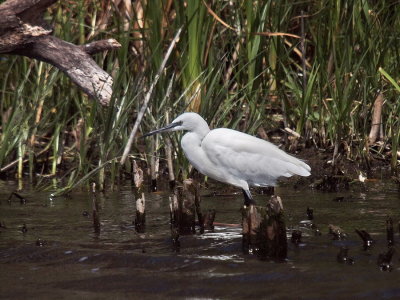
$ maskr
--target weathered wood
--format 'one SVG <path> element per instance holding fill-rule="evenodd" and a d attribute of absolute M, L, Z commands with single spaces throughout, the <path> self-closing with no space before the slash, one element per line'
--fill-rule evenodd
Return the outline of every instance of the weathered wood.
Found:
<path fill-rule="evenodd" d="M 257 255 L 263 259 L 267 258 L 281 260 L 285 259 L 287 256 L 287 247 L 286 228 L 284 220 L 282 203 L 280 197 L 276 196 L 272 196 L 265 207 L 251 205 L 242 209 L 242 244 L 244 253 L 252 253 Z"/>
<path fill-rule="evenodd" d="M 28 48 L 24 48 L 12 51 L 15 54 L 22 55 L 49 63 L 55 66 L 69 76 L 73 82 L 79 86 L 85 93 L 92 97 L 97 99 L 103 105 L 108 105 L 111 98 L 113 80 L 111 76 L 97 65 L 95 61 L 88 54 L 81 49 L 83 48 L 59 39 L 53 36 L 38 37 Z"/>
<path fill-rule="evenodd" d="M 58 0 L 8 0 L 0 5 L 0 53 L 9 52 L 18 47 L 23 43 L 28 43 L 37 36 L 50 33 L 51 31 L 43 19 L 43 15 L 47 8 L 56 2 Z"/>
<path fill-rule="evenodd" d="M 90 55 L 93 55 L 97 53 L 106 51 L 111 50 L 115 50 L 119 49 L 121 46 L 121 44 L 113 38 L 109 38 L 111 39 L 95 41 L 87 44 L 78 46 L 81 50 Z"/>
<path fill-rule="evenodd" d="M 101 230 L 101 225 L 99 215 L 99 204 L 96 193 L 96 186 L 94 182 L 92 185 L 92 210 L 93 222 L 94 234 L 95 232 L 98 236 L 100 234 Z"/>
<path fill-rule="evenodd" d="M 157 185 L 157 181 L 159 169 L 159 155 L 157 155 L 157 151 L 159 143 L 159 139 L 157 135 L 155 137 L 151 139 L 151 147 L 153 155 L 151 156 L 150 161 L 150 173 L 151 177 L 150 190 L 152 192 L 157 192 L 158 188 Z"/>
<path fill-rule="evenodd" d="M 183 181 L 182 198 L 179 202 L 181 212 L 180 229 L 181 234 L 184 233 L 195 233 L 195 228 L 196 204 L 195 206 L 196 199 L 196 195 L 197 191 L 192 179 L 187 179 Z"/>
<path fill-rule="evenodd" d="M 338 226 L 331 224 L 328 225 L 329 232 L 333 237 L 334 240 L 340 240 L 345 239 L 347 238 L 347 234 Z"/>
<path fill-rule="evenodd" d="M 70 77 L 72 81 L 91 97 L 96 99 L 103 105 L 108 105 L 111 100 L 113 79 L 102 69 L 95 62 L 89 55 L 103 51 L 118 49 L 121 45 L 114 39 L 93 42 L 86 45 L 78 46 L 67 42 L 50 35 L 53 31 L 43 18 L 43 14 L 49 6 L 56 2 L 56 0 L 8 0 L 0 5 L 0 53 L 25 56 L 52 64 Z"/>
<path fill-rule="evenodd" d="M 139 233 L 144 233 L 145 231 L 145 201 L 144 197 L 142 198 L 138 198 L 136 201 L 136 211 L 135 226 L 135 230 Z"/>
<path fill-rule="evenodd" d="M 171 225 L 179 230 L 179 234 L 190 234 L 195 233 L 195 227 L 196 211 L 199 218 L 199 223 L 202 228 L 203 218 L 201 213 L 199 195 L 199 187 L 194 180 L 190 179 L 184 180 L 182 185 L 176 186 L 170 198 Z"/>
<path fill-rule="evenodd" d="M 194 198 L 195 212 L 197 216 L 199 227 L 200 225 L 200 234 L 204 233 L 205 227 L 205 218 L 202 212 L 200 202 L 201 204 L 200 191 L 200 186 L 199 181 L 191 179 L 188 183 L 191 188 L 191 193 L 193 194 Z M 211 226 L 214 219 L 213 217 L 212 222 L 211 219 L 208 220 L 209 223 L 211 221 Z M 214 216 L 215 218 L 215 210 L 214 212 Z"/>
<path fill-rule="evenodd" d="M 214 222 L 216 213 L 215 209 L 211 209 L 211 210 L 206 211 L 208 212 L 204 215 L 203 222 L 203 230 L 209 230 L 213 231 L 214 229 Z"/>
<path fill-rule="evenodd" d="M 172 146 L 171 140 L 168 135 L 165 138 L 165 150 L 168 168 L 169 183 L 169 187 L 171 191 L 175 188 L 175 179 L 173 163 Z M 166 123 L 169 124 L 170 122 L 168 109 L 165 114 L 166 119 Z M 172 84 L 172 79 L 171 82 Z"/>
<path fill-rule="evenodd" d="M 178 252 L 180 250 L 179 233 L 179 227 L 180 217 L 178 199 L 178 195 L 180 192 L 177 186 L 175 188 L 169 198 L 170 214 L 170 221 L 171 237 L 173 249 L 174 250 Z"/>
<path fill-rule="evenodd" d="M 384 98 L 382 93 L 379 93 L 374 103 L 373 110 L 371 129 L 369 135 L 369 144 L 372 144 L 383 137 L 382 122 L 382 107 L 384 102 Z"/>
<path fill-rule="evenodd" d="M 135 230 L 139 233 L 143 233 L 145 230 L 145 198 L 143 190 L 143 185 L 144 177 L 142 169 L 137 165 L 136 161 L 133 161 L 133 175 L 134 173 L 133 183 L 134 197 L 136 205 L 136 213 L 134 222 Z"/>

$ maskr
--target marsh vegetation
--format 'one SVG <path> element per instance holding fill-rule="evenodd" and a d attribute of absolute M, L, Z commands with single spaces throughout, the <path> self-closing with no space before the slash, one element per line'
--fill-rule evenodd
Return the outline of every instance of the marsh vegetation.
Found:
<path fill-rule="evenodd" d="M 99 189 L 112 188 L 125 178 L 131 178 L 133 160 L 146 167 L 153 180 L 167 168 L 166 157 L 172 156 L 175 162 L 168 172 L 184 179 L 190 171 L 190 167 L 179 147 L 179 135 L 175 134 L 168 138 L 136 139 L 127 161 L 121 166 L 120 159 L 131 130 L 169 46 L 178 30 L 183 29 L 152 93 L 136 136 L 159 127 L 186 110 L 197 111 L 214 127 L 229 127 L 270 139 L 292 152 L 312 149 L 325 153 L 331 174 L 337 172 L 342 161 L 352 161 L 358 168 L 367 169 L 384 163 L 394 174 L 399 166 L 400 120 L 400 89 L 398 84 L 400 61 L 400 6 L 394 1 L 219 1 L 122 1 L 114 0 L 104 1 L 75 0 L 57 2 L 47 11 L 46 18 L 54 26 L 54 35 L 75 44 L 82 44 L 98 39 L 115 38 L 122 46 L 120 50 L 95 54 L 96 62 L 114 78 L 112 102 L 105 107 L 85 95 L 58 69 L 46 63 L 18 56 L 0 55 L 0 123 L 0 159 L 1 177 L 28 179 L 38 187 L 66 191 L 78 184 L 96 180 Z"/>

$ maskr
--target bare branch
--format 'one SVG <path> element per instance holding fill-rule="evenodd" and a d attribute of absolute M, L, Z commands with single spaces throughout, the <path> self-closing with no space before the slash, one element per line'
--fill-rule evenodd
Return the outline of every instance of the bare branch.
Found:
<path fill-rule="evenodd" d="M 43 14 L 49 6 L 56 2 L 56 0 L 8 0 L 0 5 L 0 53 L 21 55 L 40 60 L 51 64 L 58 68 L 70 77 L 72 81 L 91 97 L 96 99 L 103 105 L 108 105 L 111 99 L 113 81 L 110 75 L 97 65 L 90 55 L 103 51 L 118 49 L 121 45 L 114 39 L 111 39 L 93 42 L 86 45 L 78 46 L 67 42 L 50 35 L 53 31 L 43 18 Z"/>
<path fill-rule="evenodd" d="M 106 39 L 108 40 L 103 40 L 91 42 L 91 43 L 80 46 L 81 50 L 85 52 L 90 55 L 91 55 L 109 50 L 116 50 L 120 48 L 121 44 L 117 41 L 114 39 Z"/>
<path fill-rule="evenodd" d="M 29 48 L 14 51 L 14 53 L 43 61 L 52 64 L 68 75 L 74 83 L 78 85 L 83 91 L 93 98 L 96 98 L 103 105 L 108 105 L 111 98 L 113 80 L 110 75 L 100 68 L 92 58 L 87 53 L 83 51 L 81 47 L 64 41 L 52 36 L 43 36 L 36 39 Z"/>

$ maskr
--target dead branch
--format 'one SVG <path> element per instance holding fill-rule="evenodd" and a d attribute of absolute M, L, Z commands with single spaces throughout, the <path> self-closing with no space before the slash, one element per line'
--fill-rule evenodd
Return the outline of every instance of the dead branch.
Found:
<path fill-rule="evenodd" d="M 89 55 L 104 51 L 117 49 L 121 46 L 116 40 L 112 39 L 97 41 L 84 45 L 78 46 L 67 42 L 50 35 L 53 31 L 43 18 L 44 13 L 48 7 L 56 2 L 56 0 L 8 0 L 0 5 L 0 53 L 15 55 L 21 55 L 36 59 L 52 64 L 70 77 L 72 81 L 91 97 L 96 99 L 103 105 L 108 105 L 111 98 L 113 81 L 110 75 L 100 68 Z"/>

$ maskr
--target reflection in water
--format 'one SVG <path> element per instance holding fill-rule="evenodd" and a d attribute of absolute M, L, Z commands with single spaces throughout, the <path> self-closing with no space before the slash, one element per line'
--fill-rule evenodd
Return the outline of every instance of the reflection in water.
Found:
<path fill-rule="evenodd" d="M 180 253 L 173 251 L 171 244 L 168 195 L 160 193 L 146 195 L 146 229 L 144 233 L 136 233 L 134 223 L 136 206 L 130 188 L 104 194 L 98 193 L 95 203 L 90 193 L 76 192 L 67 197 L 51 198 L 45 193 L 19 193 L 26 201 L 21 202 L 17 196 L 7 201 L 14 187 L 0 182 L 0 294 L 5 298 L 57 298 L 134 298 L 138 297 L 189 298 L 281 298 L 383 298 L 400 297 L 400 289 L 398 285 L 399 267 L 397 224 L 400 218 L 400 203 L 397 189 L 388 184 L 366 186 L 363 192 L 331 193 L 283 188 L 277 188 L 276 193 L 282 197 L 285 212 L 288 239 L 294 239 L 293 243 L 289 242 L 288 258 L 285 263 L 262 261 L 251 255 L 243 255 L 241 251 L 241 227 L 216 225 L 214 231 L 208 230 L 203 234 L 180 236 Z M 229 197 L 203 197 L 202 210 L 216 209 L 215 224 L 239 224 L 241 220 L 240 208 L 243 201 L 240 195 Z M 334 240 L 329 233 L 329 223 L 334 225 L 347 234 L 345 238 Z M 360 237 L 363 232 L 367 233 L 373 244 L 365 248 Z M 258 196 L 257 201 L 261 203 L 264 196 Z M 340 198 L 350 201 L 335 201 Z"/>

